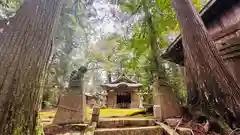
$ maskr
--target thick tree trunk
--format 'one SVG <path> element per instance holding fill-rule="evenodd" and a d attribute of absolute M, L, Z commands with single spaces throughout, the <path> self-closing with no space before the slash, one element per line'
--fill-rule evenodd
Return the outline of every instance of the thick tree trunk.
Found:
<path fill-rule="evenodd" d="M 43 76 L 43 72 L 47 65 L 52 48 L 51 43 L 53 36 L 53 29 L 55 21 L 60 13 L 60 0 L 26 0 L 22 6 L 17 12 L 15 17 L 11 19 L 10 25 L 4 28 L 4 32 L 0 34 L 0 83 L 0 135 L 10 135 L 14 134 L 21 135 L 36 135 L 35 128 L 37 121 L 39 95 L 41 80 Z"/>
<path fill-rule="evenodd" d="M 216 110 L 223 116 L 227 112 L 232 111 L 235 117 L 239 117 L 240 101 L 240 89 L 236 82 L 227 70 L 223 63 L 223 61 L 218 54 L 217 50 L 215 47 L 214 42 L 208 33 L 206 28 L 198 13 L 196 11 L 193 4 L 190 0 L 173 0 L 173 6 L 177 14 L 177 17 L 180 23 L 183 42 L 185 63 L 186 70 L 188 77 L 188 89 L 196 94 L 193 95 L 189 95 L 190 101 L 197 103 L 199 103 L 208 110 L 208 113 L 212 114 L 216 114 L 216 111 L 210 111 L 210 109 Z M 196 100 L 198 96 L 198 102 Z"/>

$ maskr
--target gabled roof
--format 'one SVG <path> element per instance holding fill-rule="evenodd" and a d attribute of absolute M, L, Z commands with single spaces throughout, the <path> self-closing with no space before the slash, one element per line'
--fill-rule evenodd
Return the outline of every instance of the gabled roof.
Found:
<path fill-rule="evenodd" d="M 136 82 L 127 77 L 125 74 L 121 74 L 118 78 L 110 83 L 103 84 L 100 86 L 106 89 L 112 89 L 121 87 L 130 88 L 138 88 L 142 86 L 142 84 Z"/>
<path fill-rule="evenodd" d="M 119 87 L 124 88 L 138 88 L 142 86 L 142 85 L 138 83 L 134 84 L 130 83 L 120 82 L 121 83 L 111 84 L 102 84 L 101 87 L 105 88 L 109 89 L 107 88 L 113 88 L 111 89 L 117 88 L 121 88 Z"/>
<path fill-rule="evenodd" d="M 129 78 L 123 73 L 124 74 L 122 74 L 115 80 L 111 82 L 111 84 L 120 83 L 120 82 L 131 83 L 135 84 L 138 83 L 134 81 Z"/>
<path fill-rule="evenodd" d="M 210 0 L 204 7 L 200 12 L 200 15 L 205 25 L 206 25 L 212 22 L 217 18 L 221 16 L 224 12 L 225 11 L 233 7 L 233 5 L 238 3 L 239 5 L 239 0 Z M 183 61 L 184 57 L 182 43 L 181 35 L 179 34 L 176 38 L 169 46 L 165 52 L 162 56 L 165 59 L 167 59 L 178 64 L 183 65 Z"/>

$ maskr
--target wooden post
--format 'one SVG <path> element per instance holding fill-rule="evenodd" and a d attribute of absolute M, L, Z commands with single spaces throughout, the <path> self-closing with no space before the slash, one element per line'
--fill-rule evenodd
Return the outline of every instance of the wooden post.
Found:
<path fill-rule="evenodd" d="M 100 108 L 99 107 L 94 107 L 93 109 L 92 116 L 91 123 L 96 122 L 97 124 L 99 120 Z"/>

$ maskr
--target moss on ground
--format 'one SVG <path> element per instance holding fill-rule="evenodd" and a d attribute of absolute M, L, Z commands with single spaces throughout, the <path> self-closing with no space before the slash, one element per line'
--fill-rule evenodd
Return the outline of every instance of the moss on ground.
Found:
<path fill-rule="evenodd" d="M 144 118 L 148 118 L 150 117 L 145 117 L 141 115 L 139 115 L 132 117 L 125 117 L 134 113 L 142 111 L 144 109 L 113 109 L 107 108 L 105 109 L 100 109 L 100 118 L 105 119 L 131 119 Z M 56 113 L 57 109 L 54 109 L 46 111 L 41 111 L 40 114 L 41 119 L 42 119 L 44 127 L 45 126 L 51 124 L 52 121 Z M 92 109 L 88 107 L 87 106 L 86 116 L 86 120 L 90 120 L 91 118 Z"/>
<path fill-rule="evenodd" d="M 133 113 L 135 113 L 143 110 L 141 109 L 112 109 L 106 108 L 108 109 L 101 109 L 100 112 L 100 117 L 105 117 L 120 116 L 127 116 Z"/>

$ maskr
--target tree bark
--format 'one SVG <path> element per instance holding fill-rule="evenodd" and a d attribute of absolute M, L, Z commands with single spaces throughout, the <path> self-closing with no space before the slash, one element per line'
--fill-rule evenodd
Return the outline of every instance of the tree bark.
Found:
<path fill-rule="evenodd" d="M 42 72 L 46 69 L 52 48 L 51 42 L 53 37 L 53 28 L 60 13 L 61 1 L 59 0 L 25 0 L 22 6 L 17 12 L 15 17 L 11 19 L 10 25 L 8 25 L 0 35 L 0 85 L 0 135 L 10 135 L 14 134 L 21 135 L 32 135 L 36 134 L 35 128 L 37 121 L 39 99 L 41 80 L 44 77 Z"/>
<path fill-rule="evenodd" d="M 0 29 L 4 29 L 7 25 L 7 20 L 0 20 Z"/>
<path fill-rule="evenodd" d="M 195 97 L 193 100 L 191 95 L 189 95 L 189 102 L 191 100 L 202 105 L 211 115 L 216 114 L 215 110 L 223 116 L 227 112 L 231 111 L 234 116 L 239 118 L 240 101 L 240 89 L 236 82 L 227 70 L 223 63 L 223 61 L 218 54 L 216 47 L 214 42 L 208 33 L 206 28 L 198 13 L 196 11 L 193 4 L 190 0 L 173 0 L 173 6 L 177 14 L 177 18 L 180 22 L 182 38 L 183 39 L 184 57 L 185 58 L 184 63 L 188 77 L 187 85 L 190 90 L 195 93 L 193 96 Z M 195 100 L 198 96 L 198 101 Z"/>

